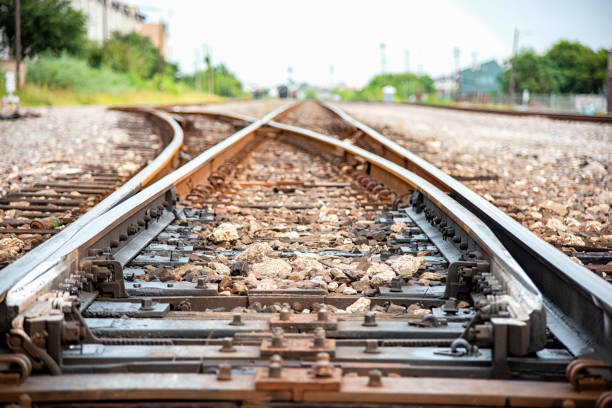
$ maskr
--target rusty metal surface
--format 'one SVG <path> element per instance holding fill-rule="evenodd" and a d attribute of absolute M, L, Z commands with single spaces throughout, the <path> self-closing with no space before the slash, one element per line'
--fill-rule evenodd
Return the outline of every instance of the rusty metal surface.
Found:
<path fill-rule="evenodd" d="M 0 370 L 10 384 L 0 388 L 0 401 L 45 403 L 102 402 L 229 402 L 245 405 L 351 406 L 373 404 L 480 406 L 592 406 L 609 388 L 609 367 L 600 362 L 578 361 L 571 364 L 571 353 L 546 331 L 544 307 L 539 291 L 489 228 L 440 188 L 397 164 L 350 144 L 313 132 L 271 121 L 288 106 L 254 122 L 139 193 L 108 210 L 60 249 L 65 259 L 48 269 L 35 271 L 11 289 L 4 304 L 13 318 L 6 342 L 13 351 L 27 355 L 35 374 L 14 360 L 11 370 Z M 232 289 L 245 280 L 246 269 L 238 261 L 227 268 L 227 277 L 209 281 L 209 276 L 189 273 L 167 277 L 192 261 L 234 258 L 245 249 L 231 245 L 208 247 L 206 226 L 215 221 L 214 206 L 233 204 L 235 209 L 247 208 L 249 201 L 233 203 L 221 194 L 208 204 L 208 181 L 223 187 L 233 176 L 233 165 L 257 169 L 247 158 L 268 158 L 267 165 L 315 174 L 322 182 L 295 183 L 276 180 L 273 172 L 263 172 L 253 179 L 238 179 L 237 188 L 267 189 L 280 197 L 297 189 L 313 202 L 316 191 L 325 190 L 343 198 L 334 202 L 341 210 L 358 198 L 368 210 L 366 224 L 379 226 L 370 241 L 385 242 L 385 250 L 375 255 L 320 248 L 316 240 L 293 237 L 307 252 L 314 250 L 324 266 L 331 258 L 367 260 L 374 255 L 380 262 L 399 254 L 422 254 L 430 280 L 395 279 L 359 296 L 328 292 L 320 287 L 245 287 Z M 259 200 L 257 211 L 274 212 L 292 201 L 277 200 L 277 205 Z M 410 206 L 399 206 L 391 194 L 410 193 Z M 334 178 L 316 165 L 324 160 L 343 177 Z M 297 254 L 279 249 L 274 256 L 279 261 Z M 185 203 L 203 201 L 202 207 L 185 207 Z M 473 277 L 474 284 L 467 287 L 464 280 Z M 562 381 L 567 365 L 569 382 Z M 375 197 L 363 197 L 363 188 Z"/>
<path fill-rule="evenodd" d="M 449 193 L 488 225 L 521 265 L 545 296 L 549 315 L 558 316 L 556 325 L 552 327 L 556 335 L 562 338 L 566 344 L 575 344 L 573 352 L 578 356 L 588 356 L 594 352 L 600 358 L 612 359 L 612 287 L 603 280 L 559 251 L 464 185 L 418 156 L 378 133 L 373 129 L 351 117 L 337 107 L 330 104 L 322 104 L 327 108 L 366 134 L 374 145 L 384 145 L 384 156 L 423 177 Z"/>
<path fill-rule="evenodd" d="M 167 113 L 155 111 L 144 111 L 149 115 L 159 121 L 164 128 L 168 140 L 165 148 L 153 161 L 122 186 L 59 233 L 31 251 L 25 256 L 0 271 L 0 299 L 4 299 L 8 289 L 23 277 L 25 273 L 34 270 L 37 266 L 47 262 L 46 270 L 66 254 L 57 254 L 57 250 L 76 235 L 86 225 L 122 201 L 136 193 L 153 180 L 172 170 L 172 162 L 177 158 L 179 149 L 183 142 L 183 131 Z M 50 260 L 53 254 L 55 260 Z"/>

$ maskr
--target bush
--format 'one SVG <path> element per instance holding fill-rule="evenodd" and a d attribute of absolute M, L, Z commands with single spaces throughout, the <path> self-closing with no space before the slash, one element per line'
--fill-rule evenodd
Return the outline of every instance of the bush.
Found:
<path fill-rule="evenodd" d="M 117 73 L 107 68 L 97 69 L 91 67 L 83 60 L 64 54 L 58 57 L 46 55 L 34 60 L 28 62 L 27 79 L 31 82 L 53 89 L 70 89 L 75 92 L 79 93 L 110 92 L 116 92 L 129 89 L 134 87 L 133 83 L 127 75 Z"/>

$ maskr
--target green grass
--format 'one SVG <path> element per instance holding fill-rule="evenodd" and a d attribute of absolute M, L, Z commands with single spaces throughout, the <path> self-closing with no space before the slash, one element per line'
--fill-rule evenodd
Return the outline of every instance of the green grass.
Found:
<path fill-rule="evenodd" d="M 162 104 L 185 103 L 204 103 L 215 102 L 223 99 L 219 96 L 194 92 L 190 90 L 175 92 L 168 92 L 153 90 L 127 90 L 116 92 L 101 92 L 89 93 L 77 92 L 67 89 L 51 89 L 43 86 L 28 84 L 17 93 L 21 101 L 21 105 L 25 107 L 46 106 L 83 105 L 139 105 Z"/>
<path fill-rule="evenodd" d="M 197 92 L 181 83 L 176 83 L 170 78 L 164 78 L 164 91 L 157 90 L 157 81 L 153 80 L 146 81 L 125 73 L 118 73 L 106 68 L 92 68 L 83 60 L 66 55 L 62 55 L 58 57 L 48 56 L 42 56 L 35 60 L 27 61 L 27 85 L 17 92 L 23 107 L 77 105 L 138 105 L 188 103 L 207 103 L 223 100 L 218 96 Z M 0 86 L 0 92 L 3 92 L 4 84 L 2 79 Z"/>

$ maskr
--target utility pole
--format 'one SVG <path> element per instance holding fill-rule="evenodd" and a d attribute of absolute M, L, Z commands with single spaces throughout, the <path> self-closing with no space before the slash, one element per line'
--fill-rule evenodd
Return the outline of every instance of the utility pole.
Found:
<path fill-rule="evenodd" d="M 408 73 L 410 72 L 410 53 L 407 49 L 405 52 L 405 72 Z"/>
<path fill-rule="evenodd" d="M 108 44 L 108 22 L 107 9 L 108 3 L 107 5 L 108 0 L 103 0 L 103 5 L 102 3 L 103 11 L 102 17 L 103 23 L 102 21 L 103 28 L 102 26 L 103 32 L 103 55 L 105 56 L 107 55 L 108 47 L 107 42 Z"/>
<path fill-rule="evenodd" d="M 160 19 L 159 25 L 158 40 L 159 47 L 158 48 L 158 64 L 159 82 L 158 86 L 159 90 L 163 90 L 163 85 L 164 63 L 164 56 L 162 52 L 162 48 L 164 47 L 165 43 L 165 26 L 164 21 Z"/>
<path fill-rule="evenodd" d="M 212 61 L 212 54 L 211 47 L 204 45 L 203 48 L 205 57 L 204 58 L 206 65 L 207 63 L 208 77 L 208 91 L 210 94 L 214 94 L 214 69 Z"/>
<path fill-rule="evenodd" d="M 381 55 L 381 62 L 382 74 L 384 75 L 386 72 L 386 45 L 385 43 L 381 43 L 380 45 Z"/>
<path fill-rule="evenodd" d="M 513 45 L 511 65 L 511 69 L 509 83 L 509 89 L 510 105 L 512 105 L 514 100 L 515 83 L 515 77 L 514 79 L 515 71 L 515 64 L 519 35 L 519 31 L 516 27 L 514 33 Z"/>
<path fill-rule="evenodd" d="M 607 76 L 607 84 L 606 88 L 607 98 L 607 110 L 608 114 L 612 114 L 612 50 L 609 50 L 608 53 Z"/>
<path fill-rule="evenodd" d="M 458 47 L 454 47 L 454 57 L 456 70 L 455 77 L 456 85 L 455 96 L 455 100 L 459 99 L 460 89 L 460 50 Z"/>
<path fill-rule="evenodd" d="M 20 0 L 15 0 L 15 32 L 16 36 L 15 43 L 15 66 L 16 70 L 15 74 L 16 78 L 16 88 L 19 89 L 20 85 L 21 77 L 20 73 L 21 57 L 21 20 L 21 11 Z"/>
<path fill-rule="evenodd" d="M 202 88 L 201 79 L 201 73 L 198 72 L 200 57 L 199 53 L 199 49 L 196 48 L 195 51 L 194 71 L 195 87 L 197 92 L 201 92 L 201 86 Z"/>
<path fill-rule="evenodd" d="M 472 55 L 473 59 L 472 69 L 473 75 L 474 98 L 475 101 L 478 102 L 478 69 L 477 58 L 477 54 L 475 51 Z"/>

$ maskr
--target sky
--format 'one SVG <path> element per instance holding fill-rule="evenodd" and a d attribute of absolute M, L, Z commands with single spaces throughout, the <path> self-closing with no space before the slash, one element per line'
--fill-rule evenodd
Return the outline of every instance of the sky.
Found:
<path fill-rule="evenodd" d="M 449 74 L 456 69 L 454 49 L 459 48 L 459 65 L 463 68 L 471 65 L 474 59 L 481 62 L 494 58 L 501 62 L 511 55 L 515 28 L 519 29 L 519 48 L 529 47 L 543 53 L 559 39 L 577 40 L 593 48 L 612 48 L 612 0 L 422 0 L 216 0 L 123 0 L 128 4 L 139 7 L 149 22 L 165 21 L 168 25 L 168 59 L 179 64 L 181 72 L 193 72 L 198 51 L 200 68 L 204 49 L 210 49 L 214 65 L 223 62 L 247 86 L 274 86 L 287 81 L 290 66 L 292 80 L 323 86 L 342 83 L 361 88 L 371 77 L 383 71 L 381 44 L 385 44 L 385 72 L 402 72 L 407 70 L 436 77 Z"/>

